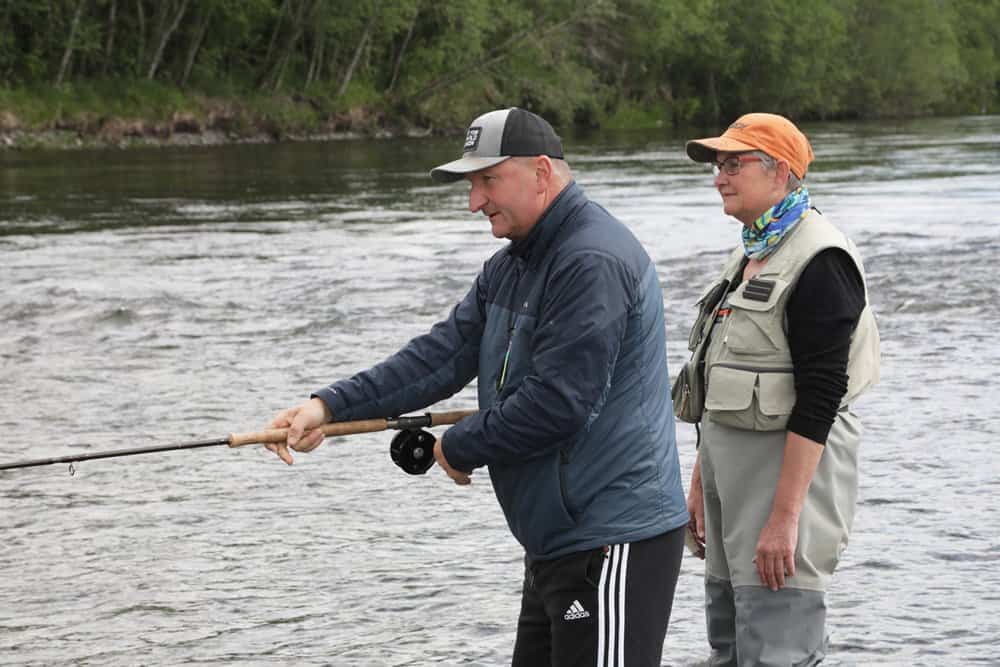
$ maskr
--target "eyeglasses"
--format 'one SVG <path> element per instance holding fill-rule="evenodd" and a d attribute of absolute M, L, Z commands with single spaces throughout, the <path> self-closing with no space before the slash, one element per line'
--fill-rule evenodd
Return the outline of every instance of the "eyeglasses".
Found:
<path fill-rule="evenodd" d="M 721 162 L 712 162 L 713 175 L 717 176 L 723 171 L 730 176 L 735 176 L 739 174 L 743 164 L 751 162 L 758 162 L 763 161 L 761 157 L 750 155 L 735 155 L 727 158 Z"/>

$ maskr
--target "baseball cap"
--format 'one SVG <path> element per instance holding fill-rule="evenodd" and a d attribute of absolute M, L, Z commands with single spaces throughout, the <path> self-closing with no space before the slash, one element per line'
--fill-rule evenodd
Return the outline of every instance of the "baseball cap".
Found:
<path fill-rule="evenodd" d="M 711 162 L 715 160 L 717 152 L 741 152 L 759 150 L 788 163 L 793 174 L 803 179 L 814 156 L 810 143 L 803 133 L 788 119 L 780 115 L 765 113 L 750 113 L 742 116 L 732 123 L 726 131 L 718 137 L 687 141 L 686 150 L 689 157 L 696 162 Z"/>
<path fill-rule="evenodd" d="M 452 182 L 462 179 L 466 174 L 498 164 L 512 157 L 545 155 L 562 160 L 563 152 L 560 139 L 548 122 L 536 114 L 516 107 L 486 113 L 473 120 L 467 131 L 461 158 L 434 168 L 430 173 L 433 180 L 440 182 Z"/>

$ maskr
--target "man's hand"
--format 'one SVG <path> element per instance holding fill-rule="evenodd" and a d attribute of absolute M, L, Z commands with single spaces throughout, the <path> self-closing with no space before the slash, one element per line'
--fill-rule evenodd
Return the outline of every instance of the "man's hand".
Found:
<path fill-rule="evenodd" d="M 437 463 L 457 485 L 469 485 L 471 482 L 470 474 L 459 471 L 451 467 L 444 455 L 441 440 L 437 439 L 434 446 L 434 456 Z"/>
<path fill-rule="evenodd" d="M 324 436 L 319 427 L 333 418 L 324 402 L 316 397 L 298 406 L 281 411 L 267 427 L 274 429 L 288 429 L 287 441 L 283 443 L 271 443 L 264 445 L 267 449 L 273 452 L 288 465 L 293 465 L 293 460 L 288 448 L 300 452 L 310 452 L 316 448 L 322 443 Z"/>

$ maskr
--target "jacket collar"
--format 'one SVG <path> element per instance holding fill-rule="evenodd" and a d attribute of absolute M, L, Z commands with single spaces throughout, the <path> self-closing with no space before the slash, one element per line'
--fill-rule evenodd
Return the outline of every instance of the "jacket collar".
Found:
<path fill-rule="evenodd" d="M 529 264 L 546 254 L 547 250 L 565 221 L 569 218 L 574 211 L 588 201 L 581 187 L 577 185 L 575 181 L 571 181 L 557 196 L 543 213 L 526 237 L 517 241 L 512 241 L 508 247 L 508 252 L 513 256 Z"/>

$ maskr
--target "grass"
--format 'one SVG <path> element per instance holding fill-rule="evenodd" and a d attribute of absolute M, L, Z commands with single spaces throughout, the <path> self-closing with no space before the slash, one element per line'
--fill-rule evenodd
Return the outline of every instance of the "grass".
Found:
<path fill-rule="evenodd" d="M 222 113 L 238 117 L 234 127 L 252 131 L 261 124 L 289 131 L 307 132 L 321 127 L 326 114 L 314 104 L 284 96 L 256 92 L 209 94 L 194 89 L 186 90 L 152 81 L 97 80 L 81 84 L 68 84 L 58 87 L 48 86 L 0 87 L 0 110 L 16 117 L 20 130 L 39 131 L 60 127 L 74 127 L 81 131 L 96 131 L 105 119 L 141 120 L 148 124 L 168 123 L 178 114 L 189 115 L 205 123 L 210 115 Z"/>

